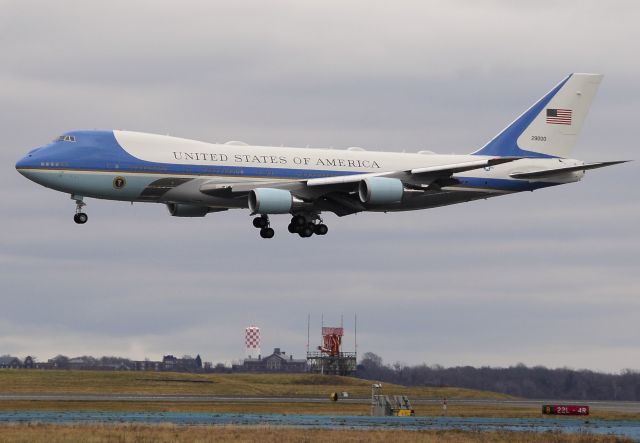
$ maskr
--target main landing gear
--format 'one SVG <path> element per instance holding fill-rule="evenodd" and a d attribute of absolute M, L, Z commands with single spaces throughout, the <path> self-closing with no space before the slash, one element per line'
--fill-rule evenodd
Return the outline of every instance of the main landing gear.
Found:
<path fill-rule="evenodd" d="M 82 212 L 82 208 L 87 205 L 83 201 L 83 197 L 81 196 L 72 195 L 71 198 L 75 200 L 76 204 L 76 212 L 73 217 L 75 224 L 85 224 L 88 220 L 88 216 L 86 213 Z"/>
<path fill-rule="evenodd" d="M 328 231 L 328 227 L 323 223 L 321 218 L 316 214 L 304 215 L 298 214 L 293 216 L 288 226 L 288 231 L 293 234 L 297 234 L 303 238 L 307 238 L 313 235 L 326 235 Z M 268 215 L 264 214 L 253 218 L 253 226 L 260 230 L 260 236 L 263 238 L 270 238 L 274 237 L 275 232 L 270 226 L 270 221 Z"/>
<path fill-rule="evenodd" d="M 326 235 L 328 231 L 328 227 L 323 223 L 321 218 L 318 215 L 308 218 L 302 215 L 294 215 L 291 220 L 290 224 L 288 226 L 288 231 L 293 234 L 297 233 L 301 237 L 306 238 L 310 237 L 314 234 L 319 235 Z"/>
<path fill-rule="evenodd" d="M 260 229 L 260 236 L 263 238 L 272 238 L 275 234 L 274 230 L 270 226 L 270 222 L 268 216 L 263 214 L 263 215 L 253 218 L 253 226 Z"/>

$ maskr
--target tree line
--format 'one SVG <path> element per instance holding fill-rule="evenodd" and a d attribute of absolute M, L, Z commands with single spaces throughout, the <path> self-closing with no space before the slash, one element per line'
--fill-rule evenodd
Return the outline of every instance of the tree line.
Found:
<path fill-rule="evenodd" d="M 505 368 L 464 366 L 446 368 L 439 365 L 422 365 L 409 366 L 399 363 L 391 365 L 384 364 L 382 358 L 374 353 L 369 352 L 364 354 L 356 373 L 357 377 L 409 386 L 457 387 L 492 391 L 526 398 L 539 399 L 588 400 L 615 400 L 640 401 L 640 372 L 626 369 L 619 374 L 604 373 L 587 370 L 575 370 L 567 368 L 550 369 L 542 366 L 528 367 L 522 364 Z"/>

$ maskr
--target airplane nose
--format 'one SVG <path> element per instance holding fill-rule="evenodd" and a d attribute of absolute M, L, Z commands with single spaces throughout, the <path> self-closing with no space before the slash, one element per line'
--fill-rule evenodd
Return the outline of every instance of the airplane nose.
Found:
<path fill-rule="evenodd" d="M 22 169 L 27 168 L 29 165 L 29 158 L 27 155 L 16 162 L 15 167 L 18 171 L 19 172 L 22 174 Z"/>
<path fill-rule="evenodd" d="M 25 170 L 32 167 L 36 166 L 37 164 L 36 160 L 34 160 L 33 155 L 41 148 L 37 148 L 32 150 L 26 155 L 16 162 L 15 167 L 22 175 L 25 175 Z"/>
<path fill-rule="evenodd" d="M 20 169 L 28 168 L 34 164 L 31 154 L 28 154 L 16 162 L 15 167 L 20 173 Z"/>
<path fill-rule="evenodd" d="M 27 159 L 26 155 L 25 157 L 21 158 L 15 165 L 15 168 L 19 170 L 22 168 L 26 167 L 28 162 Z"/>

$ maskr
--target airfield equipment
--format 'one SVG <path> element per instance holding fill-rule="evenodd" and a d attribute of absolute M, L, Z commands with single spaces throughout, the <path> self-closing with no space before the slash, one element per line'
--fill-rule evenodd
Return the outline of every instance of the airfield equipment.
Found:
<path fill-rule="evenodd" d="M 395 395 L 390 398 L 388 395 L 381 394 L 382 384 L 372 384 L 372 391 L 371 414 L 373 416 L 414 416 L 415 412 L 407 396 L 401 395 Z"/>
<path fill-rule="evenodd" d="M 341 348 L 344 332 L 344 328 L 340 327 L 322 327 L 322 345 L 318 347 L 318 351 L 310 352 L 307 353 L 307 360 L 310 372 L 314 372 L 323 374 L 342 375 L 348 375 L 352 373 L 356 370 L 356 352 L 342 352 Z"/>

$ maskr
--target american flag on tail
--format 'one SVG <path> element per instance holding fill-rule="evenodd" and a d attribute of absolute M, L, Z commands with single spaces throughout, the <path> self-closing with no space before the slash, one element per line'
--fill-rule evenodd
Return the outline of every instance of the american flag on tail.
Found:
<path fill-rule="evenodd" d="M 546 124 L 557 124 L 572 125 L 572 110 L 568 109 L 546 109 Z"/>

